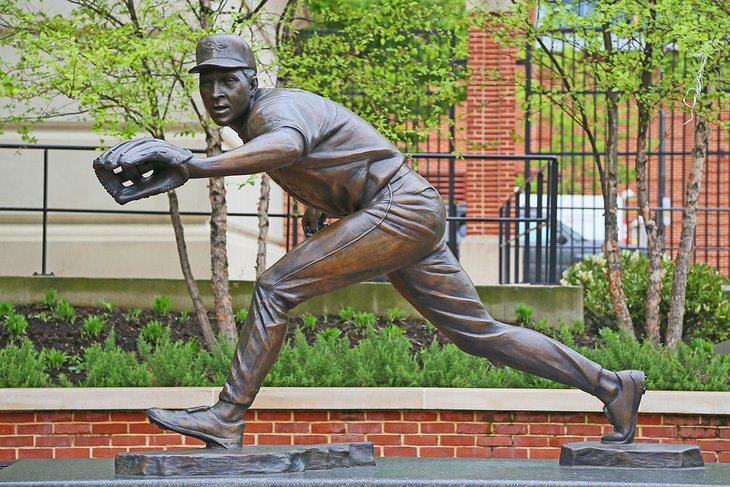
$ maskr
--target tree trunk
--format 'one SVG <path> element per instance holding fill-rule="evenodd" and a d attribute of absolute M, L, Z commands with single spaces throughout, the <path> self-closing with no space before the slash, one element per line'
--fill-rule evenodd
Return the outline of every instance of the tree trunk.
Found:
<path fill-rule="evenodd" d="M 640 95 L 648 95 L 653 83 L 653 71 L 647 68 L 652 65 L 654 46 L 650 39 L 654 30 L 654 20 L 655 16 L 654 1 L 649 0 L 646 39 L 643 52 L 641 79 L 641 88 L 637 102 L 638 114 L 638 130 L 636 142 L 636 153 L 635 162 L 638 206 L 647 237 L 649 268 L 646 295 L 645 329 L 646 337 L 654 347 L 658 347 L 660 342 L 660 314 L 661 292 L 663 236 L 662 231 L 651 211 L 648 185 L 647 164 L 647 144 L 651 120 L 652 104 Z"/>
<path fill-rule="evenodd" d="M 608 131 L 606 143 L 606 181 L 604 195 L 604 205 L 606 209 L 605 222 L 605 240 L 604 251 L 607 261 L 607 272 L 609 291 L 612 298 L 613 309 L 617 319 L 619 328 L 635 339 L 635 334 L 624 291 L 620 262 L 620 252 L 618 244 L 618 237 L 617 200 L 619 179 L 618 166 L 618 94 L 614 92 L 607 92 L 607 105 Z"/>
<path fill-rule="evenodd" d="M 705 116 L 700 114 L 695 128 L 692 155 L 692 164 L 687 182 L 679 247 L 676 255 L 668 319 L 668 323 L 665 342 L 668 348 L 674 348 L 682 338 L 687 275 L 689 266 L 690 254 L 693 245 L 696 225 L 696 214 L 701 187 L 701 180 L 706 153 L 710 127 Z"/>
<path fill-rule="evenodd" d="M 210 230 L 211 276 L 211 281 L 218 332 L 231 344 L 235 343 L 237 335 L 230 291 L 227 252 L 227 213 L 225 179 L 221 177 L 209 178 L 209 195 L 211 207 Z M 210 157 L 221 153 L 221 138 L 219 129 L 208 128 L 206 132 L 206 155 Z"/>
<path fill-rule="evenodd" d="M 269 220 L 268 215 L 270 188 L 270 178 L 266 173 L 262 173 L 261 180 L 260 196 L 257 211 L 258 215 L 259 231 L 257 243 L 256 274 L 257 279 L 266 269 L 266 249 L 268 237 Z"/>
<path fill-rule="evenodd" d="M 647 183 L 647 153 L 646 149 L 650 118 L 646 107 L 639 107 L 639 123 L 637 139 L 637 150 L 635 163 L 636 169 L 637 196 L 640 215 L 643 221 L 647 238 L 649 265 L 648 279 L 646 293 L 646 304 L 645 325 L 646 337 L 654 347 L 658 347 L 660 342 L 660 312 L 662 277 L 661 257 L 662 253 L 662 233 L 651 211 Z"/>
<path fill-rule="evenodd" d="M 184 236 L 184 232 L 180 216 L 178 203 L 176 192 L 174 190 L 167 192 L 169 203 L 171 220 L 174 231 L 181 268 L 196 313 L 206 345 L 210 351 L 218 344 L 212 329 L 196 283 L 193 277 L 188 257 Z"/>

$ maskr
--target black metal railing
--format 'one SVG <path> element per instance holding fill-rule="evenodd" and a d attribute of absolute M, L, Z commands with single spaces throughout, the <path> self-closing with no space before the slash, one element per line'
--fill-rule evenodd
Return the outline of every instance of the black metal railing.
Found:
<path fill-rule="evenodd" d="M 448 245 L 458 256 L 460 240 L 465 236 L 467 223 L 471 222 L 480 223 L 488 222 L 513 225 L 518 219 L 511 215 L 496 217 L 477 217 L 474 211 L 470 217 L 466 202 L 465 171 L 463 162 L 457 171 L 457 160 L 482 161 L 487 164 L 508 160 L 548 161 L 551 168 L 555 165 L 551 156 L 513 156 L 474 154 L 458 156 L 451 154 L 422 152 L 408 155 L 408 163 L 417 166 L 418 172 L 432 182 L 443 196 L 448 216 L 446 237 Z M 49 177 L 54 162 L 53 153 L 59 151 L 81 151 L 89 154 L 79 159 L 79 164 L 84 164 L 85 170 L 91 171 L 91 162 L 98 154 L 97 149 L 92 146 L 0 144 L 0 149 L 32 151 L 40 151 L 43 157 L 42 172 L 38 177 L 37 183 L 42 186 L 39 204 L 8 204 L 7 200 L 0 208 L 0 213 L 20 213 L 41 214 L 41 246 L 39 268 L 34 275 L 50 275 L 53 270 L 48 267 L 48 247 L 53 244 L 48 239 L 49 215 L 56 214 L 117 215 L 168 215 L 170 211 L 139 209 L 121 207 L 110 209 L 94 208 L 91 203 L 70 207 L 54 204 L 49 199 L 49 190 L 55 186 L 69 183 Z M 301 242 L 300 223 L 301 213 L 293 200 L 289 200 L 282 211 L 272 211 L 268 217 L 283 219 L 284 234 L 283 238 L 287 251 Z M 538 172 L 534 177 L 535 184 L 548 190 L 537 193 L 550 195 L 556 181 L 548 173 Z M 8 173 L 3 163 L 12 158 L 0 158 L 0 177 L 4 181 L 13 181 L 14 175 Z M 258 218 L 256 212 L 228 212 L 229 217 Z M 208 211 L 183 211 L 179 212 L 183 216 L 210 216 Z M 534 219 L 549 227 L 551 222 Z M 551 182 L 546 185 L 542 182 L 545 177 Z"/>
<path fill-rule="evenodd" d="M 508 200 L 499 208 L 499 240 L 500 244 L 499 263 L 499 282 L 507 284 L 512 283 L 558 283 L 558 266 L 561 261 L 558 257 L 558 239 L 557 194 L 559 177 L 557 156 L 518 156 L 525 161 L 545 161 L 544 165 L 529 175 Z"/>
<path fill-rule="evenodd" d="M 575 258 L 599 252 L 604 239 L 603 206 L 600 176 L 595 159 L 605 160 L 606 94 L 596 86 L 587 63 L 592 61 L 581 50 L 580 34 L 564 29 L 544 38 L 544 44 L 551 47 L 551 62 L 559 63 L 562 72 L 574 82 L 570 94 L 559 77 L 551 74 L 545 63 L 546 53 L 530 45 L 526 46 L 524 59 L 518 61 L 525 73 L 524 91 L 517 96 L 524 99 L 524 134 L 522 151 L 527 154 L 550 154 L 560 157 L 560 177 L 558 205 L 559 219 L 584 239 L 575 243 Z M 687 176 L 692 162 L 693 136 L 697 119 L 682 109 L 681 104 L 668 101 L 654 109 L 648 134 L 649 162 L 647 185 L 652 215 L 663 235 L 664 251 L 674 256 L 679 247 L 682 217 L 686 199 Z M 730 180 L 727 176 L 730 163 L 730 128 L 723 124 L 714 124 L 706 149 L 692 258 L 716 267 L 726 276 L 730 275 Z M 647 250 L 646 234 L 638 206 L 635 172 L 636 142 L 638 120 L 634 104 L 628 96 L 618 107 L 618 190 L 617 215 L 619 222 L 619 244 L 622 248 Z M 697 69 L 698 58 L 669 49 L 664 52 L 665 68 L 652 74 L 657 82 L 672 72 L 691 73 Z M 577 96 L 584 108 L 585 120 L 563 107 L 572 107 L 569 94 Z M 587 123 L 592 128 L 598 142 L 595 153 L 583 126 Z M 717 102 L 712 110 L 723 120 L 728 114 Z"/>

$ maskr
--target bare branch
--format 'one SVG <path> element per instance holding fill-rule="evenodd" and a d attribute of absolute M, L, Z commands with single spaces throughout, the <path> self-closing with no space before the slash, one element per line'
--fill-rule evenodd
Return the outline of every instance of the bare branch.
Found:
<path fill-rule="evenodd" d="M 119 27 L 123 26 L 124 24 L 121 20 L 115 17 L 111 14 L 109 10 L 105 10 L 98 8 L 91 2 L 86 1 L 82 0 L 65 0 L 69 3 L 84 7 L 96 13 L 100 16 L 107 19 L 112 23 Z"/>
<path fill-rule="evenodd" d="M 202 20 L 201 18 L 198 10 L 191 0 L 185 0 L 188 7 L 189 11 L 193 13 L 193 14 L 196 18 L 199 24 L 203 25 L 202 24 Z M 182 15 L 179 16 L 182 18 Z"/>
<path fill-rule="evenodd" d="M 536 36 L 540 47 L 550 60 L 553 67 L 557 70 L 564 88 L 571 98 L 576 109 L 581 115 L 581 121 L 579 122 L 589 139 L 602 187 L 605 195 L 605 187 L 606 175 L 601 160 L 596 138 L 591 128 L 585 109 L 580 100 L 577 96 L 568 76 L 560 63 L 548 47 L 540 36 Z"/>
<path fill-rule="evenodd" d="M 253 10 L 249 10 L 249 12 L 243 17 L 238 18 L 236 23 L 240 24 L 244 22 L 249 20 L 258 14 L 268 2 L 268 0 L 261 0 L 257 6 Z M 243 5 L 246 3 L 242 0 L 241 4 Z M 285 8 L 285 12 L 288 7 L 288 4 Z"/>

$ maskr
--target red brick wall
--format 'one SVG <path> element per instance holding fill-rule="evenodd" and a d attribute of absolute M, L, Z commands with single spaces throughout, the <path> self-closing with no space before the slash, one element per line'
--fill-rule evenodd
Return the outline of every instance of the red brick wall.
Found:
<path fill-rule="evenodd" d="M 515 96 L 516 51 L 498 46 L 486 30 L 472 29 L 469 33 L 469 51 L 468 58 L 469 74 L 465 115 L 466 125 L 467 153 L 516 154 L 516 135 L 522 127 L 518 125 Z M 467 162 L 466 185 L 468 216 L 482 218 L 497 217 L 499 208 L 514 191 L 517 168 L 515 161 L 499 161 L 471 160 Z M 493 222 L 473 222 L 468 224 L 468 233 L 472 235 L 488 234 L 497 235 L 499 225 Z"/>
<path fill-rule="evenodd" d="M 490 412 L 472 411 L 311 411 L 255 410 L 248 413 L 244 444 L 302 444 L 353 441 L 370 441 L 374 443 L 377 456 L 517 458 L 539 458 L 558 459 L 561 444 L 577 441 L 596 441 L 610 429 L 603 415 L 591 413 Z M 20 412 L 0 413 L 0 462 L 31 458 L 87 458 L 110 457 L 120 452 L 165 449 L 179 449 L 202 446 L 202 442 L 164 431 L 148 423 L 142 411 L 71 411 L 65 412 Z M 706 462 L 730 463 L 730 416 L 646 414 L 639 417 L 637 440 L 667 443 L 699 443 Z"/>

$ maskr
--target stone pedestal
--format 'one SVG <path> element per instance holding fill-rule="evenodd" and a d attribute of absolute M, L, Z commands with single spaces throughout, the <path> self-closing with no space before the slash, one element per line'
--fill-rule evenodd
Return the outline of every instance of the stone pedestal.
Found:
<path fill-rule="evenodd" d="M 233 476 L 256 474 L 271 474 L 375 465 L 373 454 L 373 444 L 368 442 L 360 443 L 343 443 L 293 446 L 289 445 L 275 446 L 245 446 L 239 449 L 223 449 L 201 448 L 188 450 L 123 453 L 117 454 L 115 462 L 115 474 L 122 476 L 192 477 Z"/>
<path fill-rule="evenodd" d="M 598 442 L 578 442 L 562 445 L 559 466 L 582 467 L 603 467 L 677 469 L 704 467 L 704 462 L 698 446 L 689 444 L 632 443 L 624 445 L 620 444 L 605 444 Z"/>

